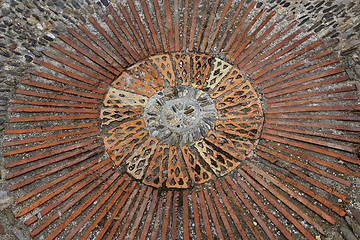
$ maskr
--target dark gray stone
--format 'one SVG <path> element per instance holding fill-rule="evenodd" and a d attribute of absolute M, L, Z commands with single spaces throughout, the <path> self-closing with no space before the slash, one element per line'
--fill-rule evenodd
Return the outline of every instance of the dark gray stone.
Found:
<path fill-rule="evenodd" d="M 344 226 L 342 226 L 341 228 L 340 226 L 340 231 L 343 236 L 345 239 L 346 240 L 358 240 L 351 230 L 348 228 Z"/>

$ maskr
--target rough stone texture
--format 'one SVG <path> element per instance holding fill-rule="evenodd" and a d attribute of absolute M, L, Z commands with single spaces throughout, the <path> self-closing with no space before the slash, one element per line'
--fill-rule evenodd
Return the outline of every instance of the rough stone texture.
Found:
<path fill-rule="evenodd" d="M 23 79 L 30 79 L 29 69 L 37 69 L 38 67 L 34 60 L 44 60 L 41 51 L 49 49 L 49 44 L 56 41 L 58 34 L 63 34 L 67 28 L 77 29 L 75 24 L 80 23 L 91 29 L 93 27 L 86 18 L 91 15 L 100 20 L 100 15 L 109 11 L 104 7 L 117 1 L 115 0 L 110 1 L 84 0 L 53 1 L 34 0 L 19 1 L 1 0 L 0 19 L 0 70 L 0 128 L 3 132 L 8 126 L 9 117 L 6 111 L 8 99 L 13 98 L 15 90 L 19 88 L 19 82 Z M 286 21 L 297 20 L 300 26 L 305 26 L 306 31 L 315 33 L 313 39 L 322 39 L 340 60 L 340 64 L 345 68 L 352 81 L 358 82 L 360 78 L 360 1 L 341 0 L 333 1 L 310 0 L 304 1 L 295 1 L 271 0 L 269 1 L 258 1 L 256 7 L 268 6 L 269 10 L 276 10 L 279 15 L 286 14 Z M 31 239 L 28 230 L 23 224 L 24 219 L 14 219 L 12 211 L 17 212 L 21 207 L 14 205 L 10 207 L 6 205 L 29 190 L 25 188 L 16 192 L 8 192 L 8 187 L 12 183 L 4 180 L 8 171 L 3 167 L 5 159 L 1 157 L 0 166 L 0 190 L 5 192 L 0 195 L 0 208 L 7 208 L 0 212 L 0 223 L 4 228 L 3 232 L 0 225 L 0 239 L 21 239 L 23 234 L 27 239 Z M 350 197 L 350 206 L 360 210 L 360 196 L 358 192 L 360 188 L 360 178 L 350 177 L 344 177 L 354 183 L 351 191 L 345 189 L 341 192 L 341 186 L 333 186 L 339 191 Z M 327 239 L 343 239 L 338 231 L 339 226 L 347 227 L 344 219 L 338 217 L 336 225 L 327 227 L 328 234 Z M 0 142 L 8 140 L 1 135 Z M 223 8 L 226 3 L 222 2 L 219 8 Z M 258 163 L 262 166 L 266 167 L 265 163 Z M 140 3 L 135 5 L 140 9 Z M 352 166 L 356 170 L 360 169 Z"/>

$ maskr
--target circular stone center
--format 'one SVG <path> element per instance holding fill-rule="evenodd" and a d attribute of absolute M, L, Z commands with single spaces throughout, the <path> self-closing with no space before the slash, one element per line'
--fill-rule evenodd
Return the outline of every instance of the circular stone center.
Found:
<path fill-rule="evenodd" d="M 225 175 L 233 170 L 243 162 L 255 147 L 260 136 L 264 118 L 259 98 L 250 82 L 246 80 L 239 69 L 220 59 L 206 55 L 174 53 L 153 56 L 132 66 L 122 73 L 111 85 L 103 101 L 104 105 L 100 115 L 102 122 L 101 131 L 103 135 L 105 148 L 109 156 L 120 169 L 148 186 L 183 189 L 191 187 Z"/>
<path fill-rule="evenodd" d="M 214 103 L 208 94 L 196 88 L 185 86 L 179 86 L 175 87 L 165 88 L 153 95 L 149 100 L 144 110 L 144 118 L 146 125 L 146 127 L 152 137 L 155 137 L 162 144 L 173 146 L 180 146 L 180 147 L 191 144 L 200 139 L 205 137 L 209 131 L 214 129 L 214 126 L 217 119 L 217 112 Z"/>
<path fill-rule="evenodd" d="M 199 121 L 200 110 L 198 104 L 192 100 L 185 98 L 177 98 L 179 99 L 174 99 L 167 102 L 165 106 L 162 109 L 161 113 L 160 113 L 162 121 L 164 122 L 167 127 L 173 131 L 178 133 L 182 133 L 187 131 L 195 127 Z"/>

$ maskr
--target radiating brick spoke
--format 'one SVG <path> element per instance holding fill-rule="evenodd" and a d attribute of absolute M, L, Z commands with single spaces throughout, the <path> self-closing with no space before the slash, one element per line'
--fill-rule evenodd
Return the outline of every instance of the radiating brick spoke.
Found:
<path fill-rule="evenodd" d="M 4 16 L 5 45 L 1 47 L 0 55 L 20 55 L 9 61 L 4 61 L 5 76 L 14 75 L 3 83 L 14 86 L 14 91 L 6 92 L 10 96 L 2 106 L 6 110 L 3 141 L 5 178 L 16 204 L 13 208 L 16 220 L 15 229 L 21 221 L 29 229 L 27 237 L 38 239 L 303 239 L 336 238 L 333 233 L 350 213 L 348 208 L 354 205 L 354 189 L 359 177 L 360 111 L 356 78 L 342 62 L 346 60 L 357 71 L 352 48 L 342 52 L 338 50 L 357 43 L 350 34 L 347 42 L 334 43 L 343 35 L 326 32 L 325 27 L 338 25 L 341 3 L 335 19 L 329 2 L 319 3 L 319 7 L 302 9 L 307 14 L 295 16 L 299 9 L 292 6 L 303 4 L 283 1 L 158 0 L 104 1 L 90 7 L 89 1 L 76 1 L 48 4 L 45 8 L 50 17 L 37 25 L 37 32 L 29 35 L 29 44 L 18 44 L 22 39 L 11 39 L 12 45 L 7 47 L 8 29 L 30 29 L 38 19 L 36 12 L 23 27 L 15 21 L 8 25 Z M 80 3 L 87 7 L 78 9 L 82 16 L 72 16 L 66 7 Z M 319 15 L 321 22 L 305 20 L 310 10 Z M 11 71 L 19 64 L 24 67 L 21 77 Z M 38 32 L 45 34 L 33 47 L 32 42 Z M 36 4 L 42 13 L 42 1 L 30 1 L 27 5 Z M 67 19 L 58 26 L 58 19 Z M 29 14 L 16 8 L 18 13 Z"/>
<path fill-rule="evenodd" d="M 128 1 L 129 6 L 137 24 L 139 28 L 146 45 L 147 49 L 150 53 L 152 55 L 154 55 L 155 54 L 153 46 L 151 44 L 145 29 L 143 24 L 141 21 L 137 11 L 136 10 L 134 5 L 132 1 Z M 117 5 L 119 6 L 122 4 L 120 3 Z"/>

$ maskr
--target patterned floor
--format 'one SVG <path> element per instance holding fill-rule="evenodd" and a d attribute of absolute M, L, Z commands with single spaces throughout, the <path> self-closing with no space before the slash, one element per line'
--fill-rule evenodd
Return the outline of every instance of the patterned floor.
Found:
<path fill-rule="evenodd" d="M 4 142 L 9 181 L 14 181 L 10 191 L 26 191 L 14 201 L 20 209 L 15 216 L 23 219 L 33 238 L 44 239 L 221 239 L 315 239 L 326 234 L 339 216 L 344 216 L 348 200 L 346 193 L 352 184 L 349 176 L 360 177 L 358 153 L 359 111 L 357 89 L 327 45 L 303 27 L 270 9 L 256 7 L 256 2 L 238 1 L 141 1 L 135 4 L 131 1 L 110 5 L 106 14 L 89 16 L 87 26 L 78 24 L 78 29 L 70 29 L 51 44 L 52 48 L 43 51 L 46 61 L 37 61 L 38 67 L 30 71 L 31 78 L 23 80 L 9 109 L 13 113 L 7 133 L 8 141 Z"/>

